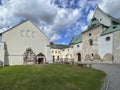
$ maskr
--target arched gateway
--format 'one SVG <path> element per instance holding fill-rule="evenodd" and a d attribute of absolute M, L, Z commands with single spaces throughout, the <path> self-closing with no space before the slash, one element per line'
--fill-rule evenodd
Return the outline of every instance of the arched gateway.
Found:
<path fill-rule="evenodd" d="M 27 48 L 26 51 L 25 51 L 23 56 L 24 64 L 35 64 L 36 60 L 36 56 L 32 49 L 31 48 Z"/>
<path fill-rule="evenodd" d="M 41 53 L 40 52 L 37 56 L 37 64 L 43 64 L 45 61 L 46 63 L 45 59 L 45 55 Z"/>

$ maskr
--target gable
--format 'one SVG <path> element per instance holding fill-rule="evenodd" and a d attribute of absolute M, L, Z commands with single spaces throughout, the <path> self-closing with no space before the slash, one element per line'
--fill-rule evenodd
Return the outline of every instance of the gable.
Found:
<path fill-rule="evenodd" d="M 111 21 L 110 17 L 105 13 L 98 7 L 97 7 L 94 13 L 93 17 L 97 19 L 100 23 L 106 26 L 110 26 L 112 24 Z"/>
<path fill-rule="evenodd" d="M 45 51 L 47 47 L 48 44 L 49 46 L 49 38 L 38 29 L 31 21 L 28 20 L 10 29 L 9 30 L 2 33 L 2 42 L 5 42 L 7 46 L 8 54 L 11 55 L 23 55 L 23 54 L 27 47 L 28 48 L 32 48 L 32 49 L 35 53 L 36 54 L 41 53 L 39 52 L 43 53 L 47 52 Z"/>
<path fill-rule="evenodd" d="M 16 31 L 18 35 L 19 33 L 20 36 L 27 37 L 34 37 L 35 35 L 35 31 L 36 33 L 36 34 L 40 34 L 40 36 L 44 37 L 48 39 L 50 39 L 38 28 L 36 28 L 38 27 L 34 25 L 30 20 L 28 20 L 24 21 L 24 22 L 17 25 L 11 28 L 6 31 L 0 33 L 2 36 L 10 33 L 10 34 L 13 33 L 13 36 Z"/>

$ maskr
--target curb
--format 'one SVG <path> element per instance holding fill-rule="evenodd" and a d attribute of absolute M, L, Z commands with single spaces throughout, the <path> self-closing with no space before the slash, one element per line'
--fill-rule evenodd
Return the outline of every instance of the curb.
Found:
<path fill-rule="evenodd" d="M 111 80 L 109 76 L 107 74 L 107 78 L 106 76 L 103 86 L 101 90 L 109 90 L 110 82 Z"/>

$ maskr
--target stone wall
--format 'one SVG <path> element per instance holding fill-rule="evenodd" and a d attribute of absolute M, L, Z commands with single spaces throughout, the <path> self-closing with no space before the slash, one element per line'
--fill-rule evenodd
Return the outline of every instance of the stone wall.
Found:
<path fill-rule="evenodd" d="M 98 37 L 99 39 L 101 32 L 102 34 L 102 26 L 101 25 L 97 27 L 87 31 L 83 32 L 82 37 L 83 40 L 82 45 L 82 56 L 83 60 L 86 60 L 85 56 L 86 58 L 89 54 L 91 58 L 91 60 L 93 60 L 93 56 L 96 54 L 98 54 Z M 90 40 L 93 40 L 93 45 L 90 45 Z M 86 55 L 87 55 L 87 56 L 86 57 Z"/>

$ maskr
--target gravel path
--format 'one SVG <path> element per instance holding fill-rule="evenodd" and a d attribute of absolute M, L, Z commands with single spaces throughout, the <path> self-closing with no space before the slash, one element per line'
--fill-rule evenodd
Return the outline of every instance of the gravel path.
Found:
<path fill-rule="evenodd" d="M 107 83 L 105 87 L 108 87 L 103 89 L 106 90 L 120 90 L 120 64 L 93 64 L 93 66 L 92 67 L 103 71 L 107 73 L 108 77 L 107 75 L 107 81 L 106 79 Z"/>

